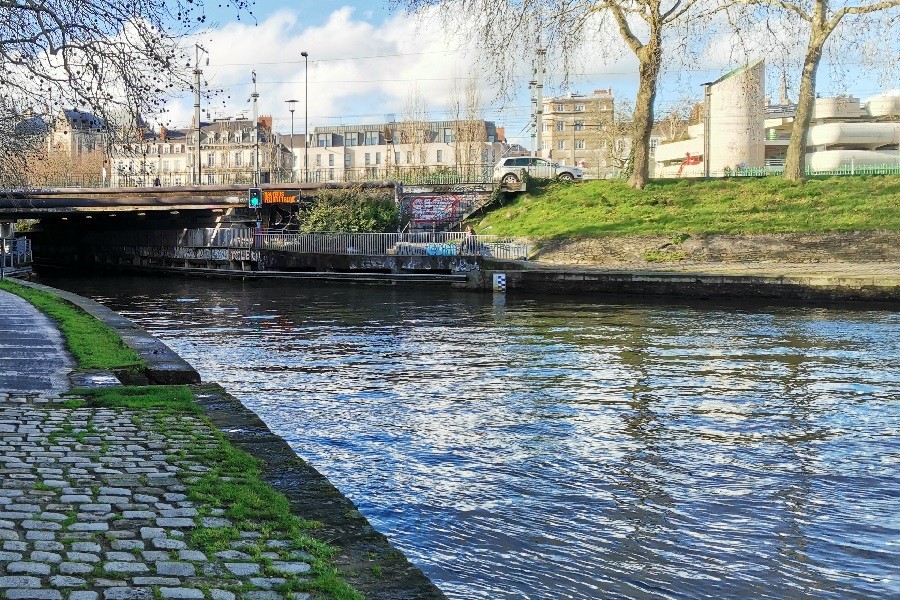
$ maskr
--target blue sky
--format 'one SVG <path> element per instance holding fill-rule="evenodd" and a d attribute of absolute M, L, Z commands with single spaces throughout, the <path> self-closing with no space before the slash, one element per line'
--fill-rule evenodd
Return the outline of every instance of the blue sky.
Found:
<path fill-rule="evenodd" d="M 292 119 L 285 100 L 299 99 L 294 115 L 294 133 L 304 131 L 304 95 L 308 96 L 309 126 L 380 122 L 390 114 L 401 118 L 411 91 L 417 89 L 427 99 L 431 119 L 453 118 L 447 102 L 455 83 L 460 88 L 471 78 L 477 81 L 484 107 L 483 117 L 505 127 L 510 140 L 529 145 L 529 94 L 526 81 L 531 57 L 522 57 L 519 85 L 513 86 L 505 100 L 498 100 L 497 77 L 487 68 L 473 68 L 478 58 L 441 26 L 438 19 L 421 19 L 388 10 L 386 2 L 369 3 L 326 0 L 299 3 L 282 0 L 258 0 L 253 18 L 234 19 L 234 10 L 216 9 L 209 12 L 211 28 L 195 38 L 208 50 L 209 66 L 203 66 L 205 87 L 221 91 L 203 105 L 204 117 L 252 116 L 252 106 L 248 101 L 253 90 L 251 72 L 256 70 L 260 115 L 272 115 L 276 131 L 290 133 Z M 570 89 L 563 88 L 553 75 L 560 69 L 551 64 L 545 93 L 550 95 L 612 87 L 618 99 L 632 98 L 637 84 L 636 62 L 626 50 L 621 61 L 605 65 L 589 47 L 582 51 Z M 701 82 L 713 80 L 736 65 L 727 60 L 718 60 L 730 41 L 722 39 L 707 65 L 695 65 L 664 75 L 657 98 L 657 115 L 661 115 L 688 98 L 701 100 Z M 849 76 L 832 82 L 824 68 L 820 88 L 824 95 L 849 90 L 865 99 L 885 88 L 882 82 L 871 81 L 851 68 Z M 187 127 L 193 114 L 193 97 L 187 95 L 171 100 L 158 121 L 169 127 Z M 777 71 L 770 63 L 767 83 L 772 97 L 777 101 Z M 900 87 L 895 77 L 886 87 Z M 301 57 L 302 50 L 309 54 L 308 62 Z"/>

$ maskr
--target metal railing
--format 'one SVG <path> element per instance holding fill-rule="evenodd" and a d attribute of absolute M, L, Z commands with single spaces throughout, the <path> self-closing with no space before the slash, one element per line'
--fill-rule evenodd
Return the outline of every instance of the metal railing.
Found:
<path fill-rule="evenodd" d="M 33 260 L 31 244 L 31 240 L 24 238 L 0 238 L 0 280 L 8 273 L 29 269 Z"/>
<path fill-rule="evenodd" d="M 493 164 L 472 163 L 474 164 L 415 166 L 391 166 L 377 165 L 358 167 L 318 167 L 292 172 L 288 170 L 265 171 L 260 174 L 262 183 L 282 184 L 297 183 L 360 183 L 376 181 L 394 181 L 407 185 L 448 185 L 466 183 L 492 183 Z M 44 189 L 82 187 L 92 188 L 119 187 L 194 186 L 197 172 L 187 171 L 146 171 L 109 174 L 105 180 L 98 173 L 54 173 L 32 178 L 29 182 L 31 188 Z M 202 169 L 200 185 L 253 185 L 256 180 L 255 169 L 223 168 Z"/>
<path fill-rule="evenodd" d="M 261 230 L 254 237 L 254 248 L 308 254 L 358 255 L 383 256 L 477 256 L 513 260 L 527 260 L 529 247 L 526 241 L 507 237 L 487 235 L 468 235 L 464 232 L 418 233 L 290 233 Z"/>

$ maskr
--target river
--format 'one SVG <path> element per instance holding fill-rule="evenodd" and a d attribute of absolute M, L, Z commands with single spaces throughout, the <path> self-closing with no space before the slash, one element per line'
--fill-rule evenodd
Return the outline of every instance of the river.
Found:
<path fill-rule="evenodd" d="M 453 599 L 874 598 L 900 596 L 900 313 L 867 308 L 723 303 L 649 303 L 631 299 L 478 294 L 435 288 L 341 286 L 313 287 L 303 282 L 241 282 L 194 278 L 109 276 L 85 278 L 43 277 L 44 282 L 97 299 L 154 333 L 193 365 L 206 381 L 220 382 L 356 503 L 362 513 Z"/>

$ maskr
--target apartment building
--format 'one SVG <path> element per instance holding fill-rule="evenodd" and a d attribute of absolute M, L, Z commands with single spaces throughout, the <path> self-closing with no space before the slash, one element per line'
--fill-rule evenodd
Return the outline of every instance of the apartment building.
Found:
<path fill-rule="evenodd" d="M 111 161 L 110 186 L 150 185 L 243 184 L 253 185 L 257 177 L 257 163 L 260 182 L 289 181 L 293 160 L 290 149 L 283 143 L 282 137 L 272 131 L 272 117 L 264 116 L 259 118 L 259 128 L 255 127 L 252 119 L 242 117 L 216 119 L 210 123 L 202 123 L 199 132 L 199 166 L 197 161 L 198 147 L 198 132 L 195 126 L 185 129 L 168 129 L 161 127 L 158 132 L 144 130 L 142 138 L 131 144 L 117 146 L 113 151 Z"/>
<path fill-rule="evenodd" d="M 310 136 L 308 179 L 312 181 L 340 181 L 370 178 L 391 178 L 408 171 L 436 172 L 466 169 L 475 170 L 489 169 L 503 154 L 506 148 L 503 130 L 492 122 L 480 120 L 451 120 L 447 121 L 396 121 L 315 127 Z M 298 166 L 302 168 L 303 158 L 298 155 L 306 149 L 294 148 Z M 303 179 L 302 169 L 298 169 L 298 179 Z"/>
<path fill-rule="evenodd" d="M 595 90 L 590 94 L 571 93 L 565 96 L 543 99 L 543 112 L 542 139 L 540 155 L 562 165 L 581 166 L 589 176 L 600 177 L 619 169 L 627 156 L 628 136 L 620 133 L 613 127 L 615 120 L 615 100 L 612 88 Z"/>

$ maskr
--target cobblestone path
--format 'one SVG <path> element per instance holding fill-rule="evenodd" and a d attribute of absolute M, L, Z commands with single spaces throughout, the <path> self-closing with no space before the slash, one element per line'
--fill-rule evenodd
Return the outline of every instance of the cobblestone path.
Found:
<path fill-rule="evenodd" d="M 310 556 L 292 548 L 291 541 L 253 531 L 240 531 L 228 549 L 207 554 L 191 541 L 191 533 L 200 528 L 228 528 L 232 525 L 224 516 L 226 506 L 204 506 L 188 499 L 190 483 L 209 469 L 197 460 L 197 453 L 219 442 L 207 424 L 192 416 L 177 416 L 153 409 L 136 410 L 77 407 L 54 395 L 0 392 L 0 599 L 61 600 L 253 599 L 310 598 L 305 592 L 283 592 L 285 583 L 296 584 L 310 572 Z"/>

